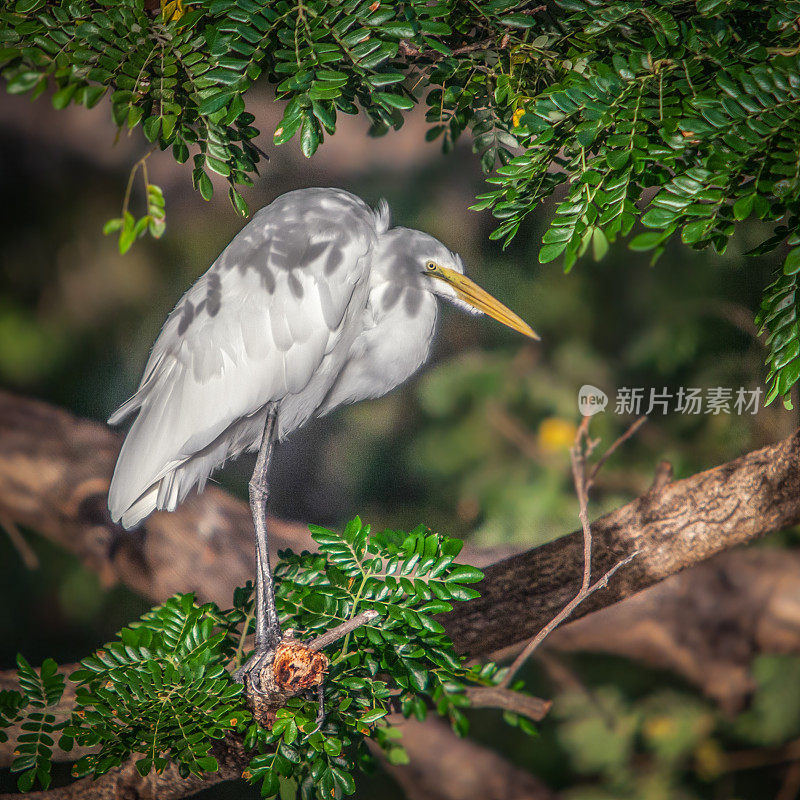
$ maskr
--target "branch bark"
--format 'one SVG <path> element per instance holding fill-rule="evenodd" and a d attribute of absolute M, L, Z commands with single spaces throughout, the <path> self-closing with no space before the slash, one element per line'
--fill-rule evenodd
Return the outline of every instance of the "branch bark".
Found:
<path fill-rule="evenodd" d="M 180 777 L 177 767 L 171 764 L 160 774 L 152 772 L 144 777 L 139 774 L 132 759 L 95 780 L 90 778 L 79 779 L 65 786 L 23 794 L 0 794 L 0 800 L 88 800 L 165 800 L 178 800 L 228 780 L 240 779 L 244 769 L 252 757 L 244 748 L 241 741 L 232 736 L 212 746 L 212 754 L 218 759 L 219 771 L 202 777 L 191 776 L 187 778 Z"/>
<path fill-rule="evenodd" d="M 800 522 L 800 432 L 793 436 L 722 465 L 687 478 L 655 487 L 634 501 L 592 522 L 593 544 L 592 576 L 600 576 L 638 550 L 636 558 L 616 575 L 608 587 L 591 595 L 574 613 L 574 619 L 610 605 L 728 549 Z M 485 578 L 475 586 L 482 597 L 459 605 L 441 620 L 460 652 L 478 656 L 532 637 L 576 595 L 583 579 L 583 536 L 580 530 L 535 549 L 510 557 L 485 569 Z"/>
<path fill-rule="evenodd" d="M 98 572 L 106 586 L 121 581 L 156 603 L 177 592 L 195 591 L 201 599 L 230 605 L 232 588 L 243 585 L 254 576 L 254 548 L 251 517 L 247 505 L 214 486 L 187 500 L 175 514 L 154 513 L 141 530 L 129 533 L 111 521 L 106 504 L 107 491 L 122 438 L 103 424 L 78 418 L 62 409 L 0 390 L 0 513 L 15 524 L 32 529 L 79 557 L 88 567 Z M 270 519 L 270 541 L 273 561 L 279 548 L 314 548 L 306 526 Z"/>
<path fill-rule="evenodd" d="M 616 655 L 679 674 L 732 714 L 740 710 L 755 687 L 749 667 L 758 654 L 800 654 L 800 552 L 759 548 L 725 553 L 616 604 L 555 630 L 542 648 L 545 653 L 602 652 Z M 550 703 L 515 692 L 504 692 L 492 687 L 475 687 L 470 695 L 473 706 L 508 709 L 537 720 L 546 714 Z M 68 682 L 65 695 L 56 713 L 59 720 L 66 717 L 74 704 L 74 686 Z M 17 688 L 15 670 L 0 671 L 0 690 Z M 11 750 L 8 742 L 0 745 L 0 769 L 10 766 Z M 55 761 L 71 761 L 84 752 L 54 750 Z M 66 665 L 59 670 L 68 675 L 78 665 Z M 12 727 L 9 742 L 13 742 L 20 731 Z"/>
<path fill-rule="evenodd" d="M 755 548 L 728 552 L 660 583 L 621 602 L 564 626 L 552 634 L 545 645 L 549 652 L 602 652 L 620 656 L 678 674 L 697 687 L 729 714 L 737 713 L 744 707 L 755 686 L 751 671 L 752 659 L 759 654 L 800 654 L 800 551 Z"/>

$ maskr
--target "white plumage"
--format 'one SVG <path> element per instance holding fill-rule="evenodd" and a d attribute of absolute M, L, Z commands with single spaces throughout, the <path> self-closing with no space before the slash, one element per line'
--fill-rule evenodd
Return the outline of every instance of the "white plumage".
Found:
<path fill-rule="evenodd" d="M 155 509 L 173 510 L 195 485 L 201 489 L 212 471 L 243 451 L 259 449 L 269 411 L 276 411 L 278 439 L 337 406 L 384 394 L 409 377 L 427 360 L 434 331 L 438 294 L 470 311 L 476 308 L 529 335 L 534 333 L 517 317 L 464 276 L 460 258 L 427 234 L 402 228 L 389 229 L 389 213 L 384 203 L 375 211 L 354 195 L 336 189 L 306 189 L 285 194 L 258 212 L 184 296 L 167 319 L 150 356 L 137 392 L 108 420 L 113 425 L 136 413 L 117 461 L 109 493 L 110 515 L 128 529 L 135 526 Z"/>

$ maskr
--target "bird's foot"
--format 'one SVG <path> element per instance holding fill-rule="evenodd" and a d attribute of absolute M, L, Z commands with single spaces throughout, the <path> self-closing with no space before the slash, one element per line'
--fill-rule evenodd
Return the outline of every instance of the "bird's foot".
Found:
<path fill-rule="evenodd" d="M 326 715 L 324 705 L 324 686 L 321 682 L 317 687 L 318 705 L 318 712 L 316 718 L 316 725 L 311 734 L 318 732 L 322 727 L 326 719 Z"/>
<path fill-rule="evenodd" d="M 321 697 L 324 678 L 329 662 L 326 656 L 293 637 L 292 632 L 288 630 L 274 647 L 258 648 L 242 667 L 233 673 L 233 678 L 244 685 L 248 703 L 256 719 L 267 728 L 271 728 L 275 718 L 276 711 L 284 706 L 289 698 L 316 687 Z M 321 705 L 316 723 L 321 727 L 324 720 L 324 712 Z"/>
<path fill-rule="evenodd" d="M 271 692 L 271 682 L 265 679 L 264 671 L 268 670 L 271 672 L 276 653 L 276 647 L 257 648 L 246 662 L 233 673 L 233 679 L 237 682 L 243 684 L 247 694 L 256 694 L 263 695 Z"/>

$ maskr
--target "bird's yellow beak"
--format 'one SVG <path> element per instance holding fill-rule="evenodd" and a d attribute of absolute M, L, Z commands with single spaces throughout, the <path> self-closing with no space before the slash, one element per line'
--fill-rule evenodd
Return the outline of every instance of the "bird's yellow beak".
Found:
<path fill-rule="evenodd" d="M 426 274 L 444 281 L 453 287 L 460 298 L 475 308 L 507 326 L 535 340 L 539 340 L 540 336 L 525 322 L 517 315 L 468 277 L 454 270 L 436 264 L 434 268 L 429 270 Z"/>

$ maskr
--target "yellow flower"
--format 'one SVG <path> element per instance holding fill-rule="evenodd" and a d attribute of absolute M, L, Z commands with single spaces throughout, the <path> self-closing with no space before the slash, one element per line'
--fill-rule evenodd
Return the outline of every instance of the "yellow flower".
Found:
<path fill-rule="evenodd" d="M 675 721 L 670 717 L 666 715 L 659 715 L 648 718 L 643 725 L 645 735 L 654 740 L 661 739 L 665 739 L 675 735 L 676 729 Z"/>
<path fill-rule="evenodd" d="M 521 117 L 523 116 L 525 112 L 524 108 L 520 107 L 515 110 L 513 114 L 512 121 L 513 127 L 519 127 Z"/>
<path fill-rule="evenodd" d="M 542 421 L 539 427 L 537 435 L 537 442 L 540 449 L 545 453 L 554 453 L 566 450 L 574 444 L 577 428 L 573 422 L 557 417 L 549 417 Z"/>

